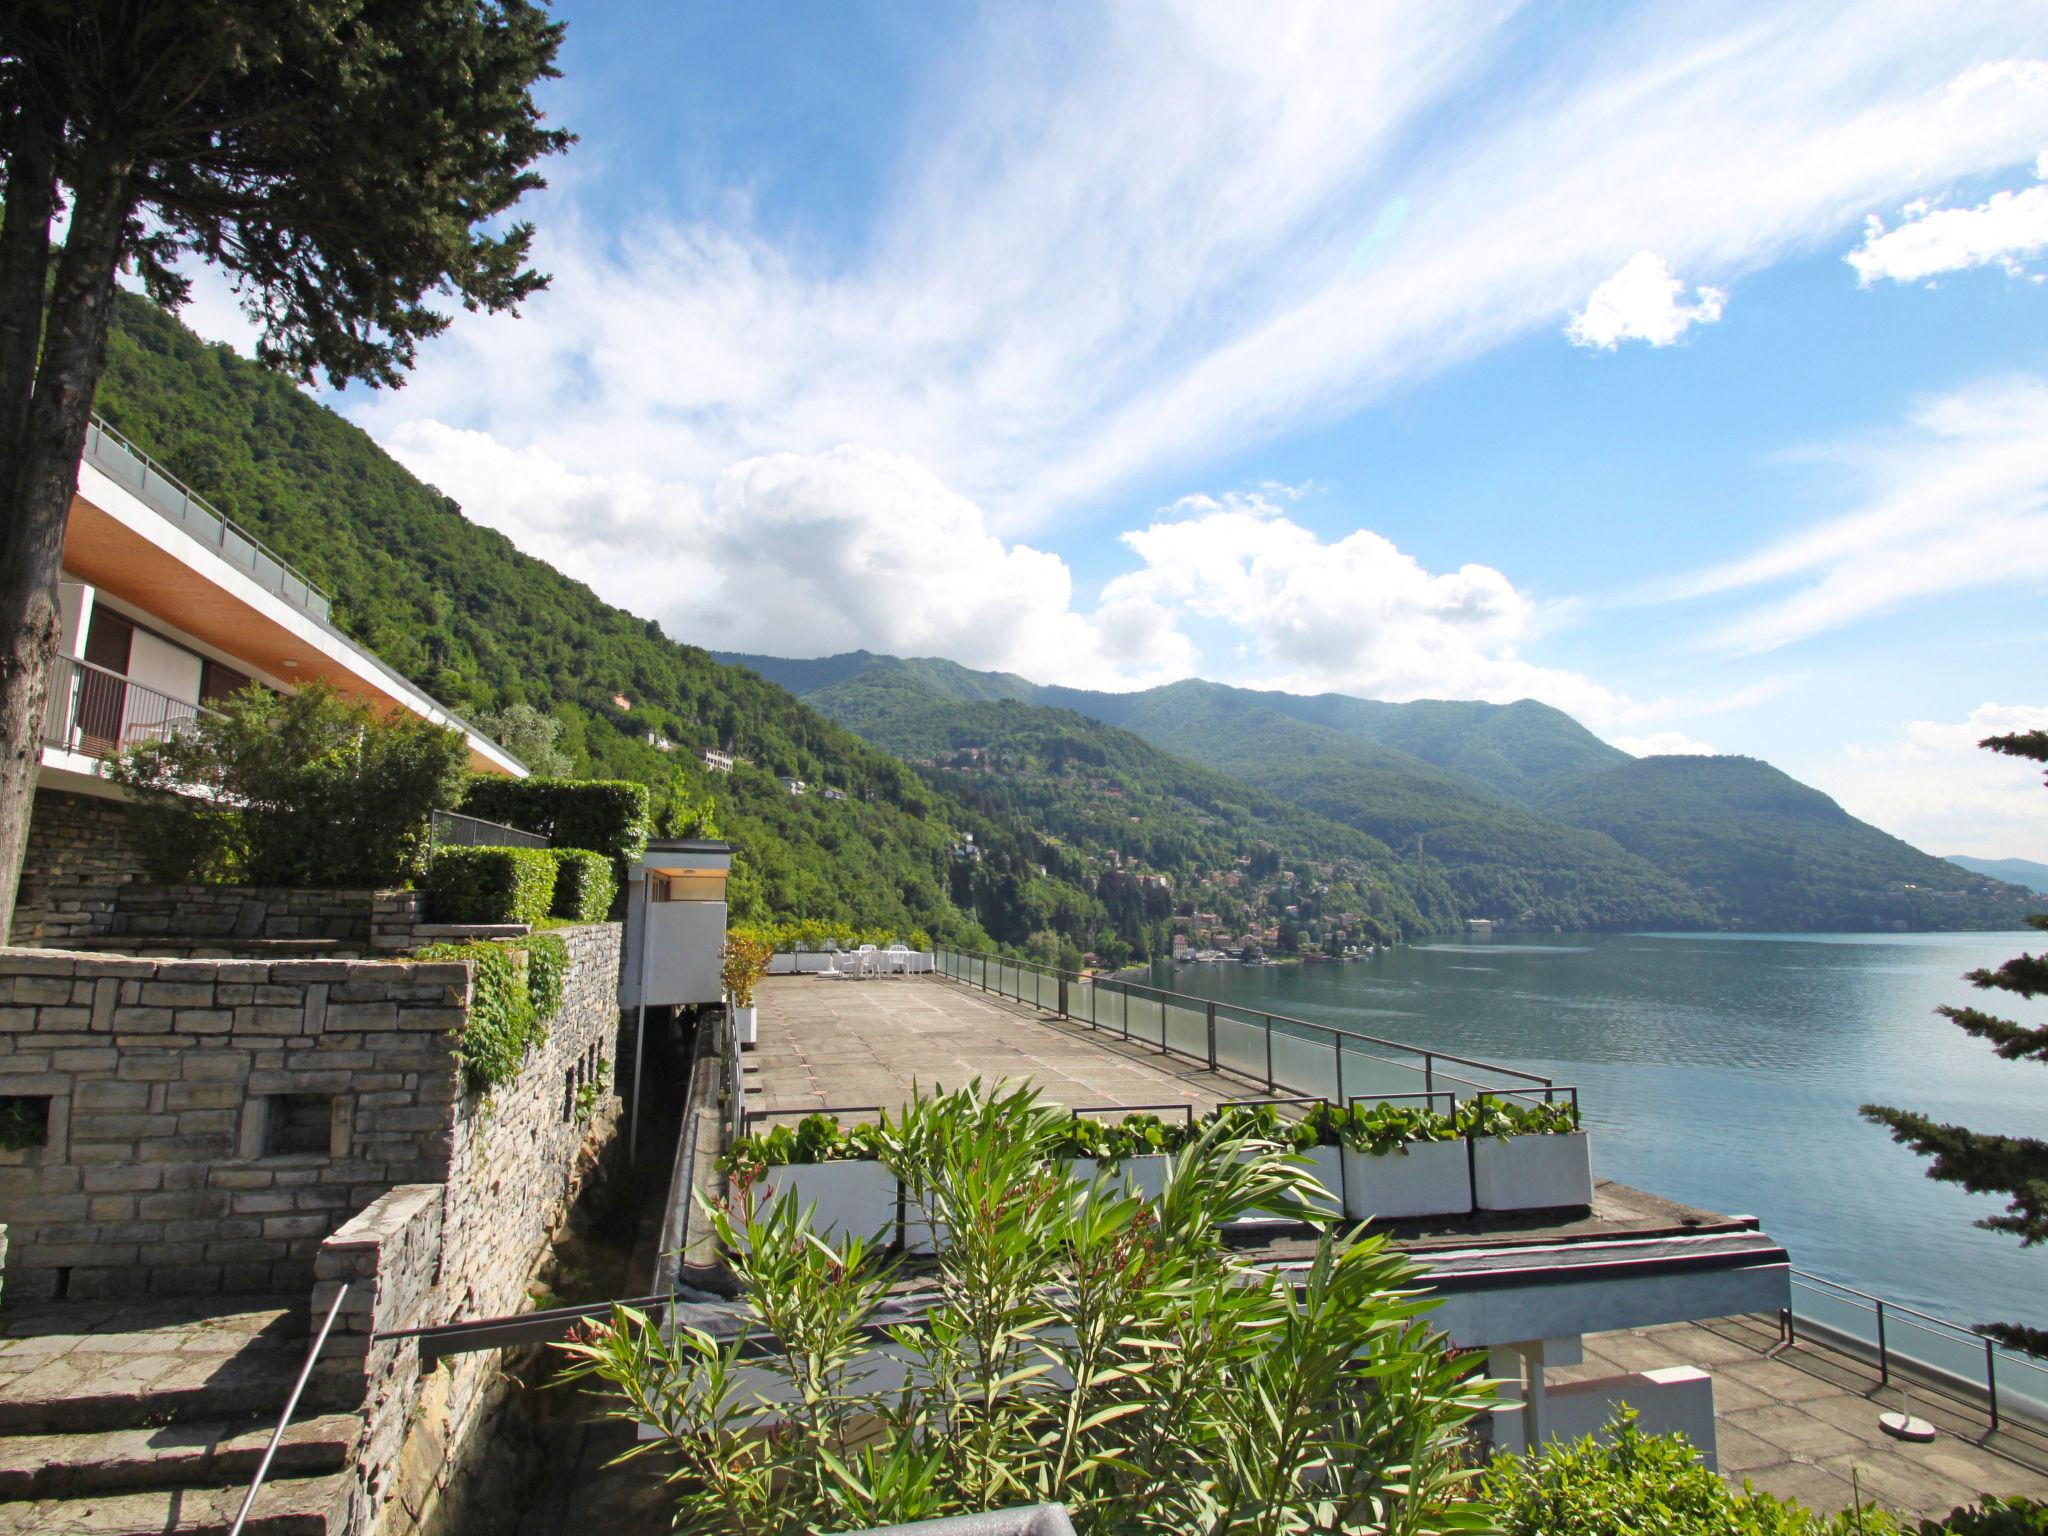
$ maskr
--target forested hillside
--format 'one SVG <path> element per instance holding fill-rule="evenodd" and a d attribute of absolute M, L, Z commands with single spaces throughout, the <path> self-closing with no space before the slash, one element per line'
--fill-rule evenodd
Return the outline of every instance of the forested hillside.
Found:
<path fill-rule="evenodd" d="M 963 677 L 979 690 L 1011 692 L 1120 726 L 1159 748 L 1361 832 L 1441 878 L 1454 895 L 1458 917 L 1481 916 L 1528 926 L 1572 929 L 1703 926 L 1708 914 L 1684 887 L 1603 836 L 1547 820 L 1497 793 L 1400 753 L 1271 708 L 1267 695 L 1192 680 L 1128 695 L 1034 686 L 1001 674 L 974 673 L 945 662 L 839 658 L 794 664 L 767 657 L 731 656 L 733 660 L 805 690 L 807 700 L 875 740 L 883 740 L 897 709 L 918 709 L 930 688 L 961 694 Z"/>
<path fill-rule="evenodd" d="M 2021 886 L 2040 894 L 2048 894 L 2048 863 L 2018 858 L 1982 858 L 1965 855 L 1948 855 L 1945 860 L 1966 870 L 2001 881 Z"/>
<path fill-rule="evenodd" d="M 943 786 L 992 814 L 1011 814 L 1057 839 L 1068 880 L 1093 888 L 1106 903 L 1139 900 L 1162 929 L 1168 914 L 1178 911 L 1178 928 L 1195 947 L 1240 948 L 1247 937 L 1287 952 L 1309 949 L 1332 953 L 1413 933 L 1456 927 L 1463 913 L 1447 884 L 1428 866 L 1401 861 L 1379 840 L 1161 750 L 1130 733 L 1064 710 L 1005 701 L 956 703 L 907 673 L 889 673 L 832 686 L 815 697 L 862 710 L 859 728 L 871 741 L 916 763 Z"/>
<path fill-rule="evenodd" d="M 825 916 L 978 941 L 977 922 L 1001 942 L 1023 942 L 1056 906 L 1080 942 L 1115 936 L 1112 918 L 1093 893 L 1037 873 L 1054 851 L 1029 827 L 956 798 L 772 684 L 669 637 L 464 517 L 456 504 L 418 481 L 358 429 L 291 386 L 221 347 L 207 345 L 143 299 L 121 294 L 97 407 L 114 426 L 334 595 L 336 626 L 462 712 L 478 712 L 524 701 L 556 717 L 578 772 L 640 779 L 656 787 L 657 799 L 716 797 L 719 829 L 739 845 L 743 864 L 732 893 L 739 916 Z M 703 771 L 691 749 L 722 744 L 748 760 L 728 775 Z M 948 849 L 970 834 L 981 855 L 964 877 Z M 814 793 L 792 797 L 777 776 L 806 779 Z M 849 798 L 829 801 L 816 792 L 829 785 Z"/>
<path fill-rule="evenodd" d="M 1761 761 L 1740 756 L 1666 756 L 1638 759 L 1561 788 L 1544 803 L 1553 816 L 1598 830 L 1686 881 L 1723 925 L 1777 931 L 1855 931 L 1887 928 L 2016 927 L 2036 904 L 2024 890 L 1958 868 L 1852 817 L 1830 798 Z"/>
<path fill-rule="evenodd" d="M 1464 915 L 1545 927 L 1977 928 L 2013 925 L 2025 902 L 2018 888 L 1965 874 L 1850 816 L 1825 797 L 1761 763 L 1729 758 L 1635 759 L 1595 737 L 1564 713 L 1530 700 L 1503 706 L 1461 701 L 1384 702 L 1239 689 L 1195 680 L 1120 695 L 1041 686 L 1009 674 L 974 672 L 943 660 L 907 660 L 861 652 L 809 662 L 735 656 L 875 740 L 898 709 L 917 708 L 932 690 L 959 700 L 1009 698 L 1058 707 L 1125 728 L 1156 746 L 1370 835 L 1443 876 Z"/>

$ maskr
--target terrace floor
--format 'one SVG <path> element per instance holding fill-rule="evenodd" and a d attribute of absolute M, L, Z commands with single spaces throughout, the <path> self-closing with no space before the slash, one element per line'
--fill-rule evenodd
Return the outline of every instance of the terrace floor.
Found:
<path fill-rule="evenodd" d="M 2048 1431 L 2012 1421 L 1994 1432 L 1982 1407 L 1924 1387 L 1911 1393 L 1911 1410 L 1938 1428 L 1938 1439 L 1925 1445 L 1894 1440 L 1878 1427 L 1878 1415 L 1900 1408 L 1900 1387 L 1881 1385 L 1876 1368 L 1842 1350 L 1806 1340 L 1784 1347 L 1772 1319 L 1750 1316 L 1585 1336 L 1585 1365 L 1547 1372 L 1551 1384 L 1672 1365 L 1691 1365 L 1713 1375 L 1720 1472 L 1733 1485 L 1747 1480 L 1760 1490 L 1828 1512 L 1849 1508 L 1856 1498 L 1921 1518 L 1938 1519 L 1988 1493 L 2048 1499 Z"/>

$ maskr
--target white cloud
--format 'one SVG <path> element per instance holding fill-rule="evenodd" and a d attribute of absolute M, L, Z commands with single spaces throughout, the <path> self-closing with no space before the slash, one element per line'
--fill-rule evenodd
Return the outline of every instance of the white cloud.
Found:
<path fill-rule="evenodd" d="M 1529 51 L 1513 6 L 1479 1 L 1273 8 L 1171 0 L 1153 8 L 1110 8 L 1054 30 L 994 7 L 978 36 L 938 63 L 902 134 L 903 158 L 854 239 L 835 249 L 764 233 L 744 195 L 704 198 L 681 220 L 640 199 L 626 223 L 571 173 L 536 206 L 541 260 L 556 282 L 517 319 L 461 315 L 402 393 L 349 402 L 352 415 L 383 438 L 407 422 L 474 428 L 603 480 L 623 452 L 645 473 L 709 488 L 728 465 L 766 453 L 864 443 L 913 457 L 1012 531 L 1067 514 L 1141 474 L 1195 478 L 1216 455 L 1273 433 L 1341 415 L 1407 382 L 1563 318 L 1635 252 L 1653 251 L 1690 278 L 1720 282 L 1831 240 L 1862 211 L 2013 162 L 2048 139 L 2048 87 L 2033 68 L 2003 67 L 2037 40 L 2001 7 L 1968 7 L 1933 24 L 1910 4 L 1790 4 L 1761 15 L 1710 8 L 1585 20 L 1567 48 Z"/>
<path fill-rule="evenodd" d="M 1637 736 L 1611 736 L 1609 742 L 1624 751 L 1639 757 L 1667 755 L 1718 755 L 1718 748 L 1693 738 L 1678 730 L 1663 730 Z"/>
<path fill-rule="evenodd" d="M 1246 648 L 1238 680 L 1297 691 L 1337 690 L 1378 698 L 1543 698 L 1575 713 L 1610 719 L 1628 707 L 1619 696 L 1577 673 L 1533 665 L 1519 656 L 1517 647 L 1541 631 L 1541 606 L 1496 569 L 1476 563 L 1436 574 L 1379 534 L 1365 528 L 1329 541 L 1284 515 L 1272 495 L 1251 492 L 1227 497 L 1189 497 L 1164 510 L 1148 527 L 1122 535 L 1143 564 L 1105 588 L 1105 602 L 1135 601 L 1222 628 Z"/>
<path fill-rule="evenodd" d="M 1583 309 L 1572 314 L 1565 333 L 1574 345 L 1612 351 L 1624 339 L 1640 339 L 1657 348 L 1675 344 L 1693 324 L 1709 325 L 1720 320 L 1727 297 L 1721 290 L 1704 286 L 1696 287 L 1694 303 L 1683 302 L 1685 284 L 1674 276 L 1663 258 L 1649 251 L 1640 251 L 1593 291 Z"/>
<path fill-rule="evenodd" d="M 2048 151 L 2034 165 L 2038 185 L 2017 191 L 2001 190 L 1974 207 L 1936 210 L 1924 202 L 1907 205 L 1904 222 L 1888 230 L 1876 215 L 1868 216 L 1864 242 L 1844 258 L 1857 272 L 1860 285 L 1868 286 L 1883 279 L 1907 283 L 1954 271 L 1996 263 L 2013 277 L 2025 274 L 2025 262 L 2048 248 Z"/>
<path fill-rule="evenodd" d="M 521 531 L 525 547 L 634 611 L 658 617 L 670 633 L 722 649 L 810 656 L 863 647 L 907 655 L 939 654 L 972 666 L 1022 670 L 1079 685 L 1144 686 L 1192 671 L 1193 649 L 1167 611 L 1134 595 L 1109 597 L 1088 615 L 1074 609 L 1072 573 L 1058 556 L 998 537 L 980 508 L 903 454 L 846 444 L 819 454 L 776 453 L 735 463 L 720 476 L 707 505 L 688 484 L 632 474 L 579 475 L 538 449 L 506 450 L 485 435 L 432 425 L 403 428 L 389 446 L 404 463 L 494 527 Z"/>
<path fill-rule="evenodd" d="M 1939 594 L 2001 587 L 2037 587 L 2048 580 L 2048 379 L 2025 377 L 1993 381 L 1925 402 L 1905 426 L 1879 442 L 1831 450 L 1823 457 L 1847 469 L 1870 487 L 1860 507 L 1677 584 L 1677 595 L 1696 596 L 1765 587 L 1790 589 L 1747 610 L 1715 632 L 1713 644 L 1742 654 L 1768 651 Z"/>
<path fill-rule="evenodd" d="M 1801 776 L 1834 796 L 1846 809 L 1937 855 L 1960 853 L 1983 857 L 2017 857 L 2048 861 L 2048 796 L 2037 764 L 1983 750 L 1976 744 L 1986 736 L 2048 727 L 2048 707 L 1984 703 L 1960 721 L 1909 721 L 1888 741 L 1850 745 L 1837 760 L 1813 766 Z"/>

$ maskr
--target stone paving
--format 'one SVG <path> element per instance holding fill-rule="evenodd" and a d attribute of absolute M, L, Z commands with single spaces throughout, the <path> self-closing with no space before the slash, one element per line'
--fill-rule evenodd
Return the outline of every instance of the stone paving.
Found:
<path fill-rule="evenodd" d="M 1937 1426 L 1939 1437 L 1927 1445 L 1902 1442 L 1882 1433 L 1877 1416 L 1901 1406 L 1898 1387 L 1880 1387 L 1875 1369 L 1827 1346 L 1806 1342 L 1782 1349 L 1774 1319 L 1732 1318 L 1586 1336 L 1584 1366 L 1549 1371 L 1553 1383 L 1672 1365 L 1691 1365 L 1713 1375 L 1719 1467 L 1724 1477 L 1828 1512 L 1848 1508 L 1858 1488 L 1864 1500 L 1921 1518 L 1937 1518 L 1988 1493 L 2048 1499 L 2048 1435 L 2014 1425 L 1992 1432 L 1983 1410 L 1931 1392 L 1914 1392 L 1911 1411 Z"/>
<path fill-rule="evenodd" d="M 750 1104 L 766 1111 L 876 1105 L 894 1110 L 917 1091 L 957 1088 L 978 1077 L 986 1083 L 1035 1081 L 1049 1100 L 1075 1109 L 1184 1103 L 1201 1115 L 1224 1100 L 1263 1094 L 1264 1086 L 1050 1015 L 961 984 L 932 977 L 885 977 L 854 981 L 825 981 L 812 977 L 776 977 L 760 984 L 757 1046 L 748 1052 Z"/>

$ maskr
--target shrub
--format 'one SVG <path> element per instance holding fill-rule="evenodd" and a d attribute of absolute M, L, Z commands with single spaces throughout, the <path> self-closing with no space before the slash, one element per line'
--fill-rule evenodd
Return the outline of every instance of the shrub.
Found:
<path fill-rule="evenodd" d="M 666 1328 L 622 1305 L 563 1345 L 573 1377 L 604 1383 L 620 1419 L 656 1427 L 638 1447 L 672 1461 L 677 1529 L 688 1531 L 845 1531 L 987 1510 L 1033 1499 L 1066 1503 L 1084 1532 L 1477 1531 L 1484 1513 L 1463 1505 L 1462 1426 L 1489 1401 L 1419 1318 L 1434 1302 L 1416 1294 L 1420 1270 L 1377 1235 L 1325 1232 L 1306 1266 L 1279 1273 L 1235 1263 L 1216 1226 L 1314 1190 L 1309 1176 L 1277 1148 L 1247 1150 L 1211 1132 L 1186 1147 L 1156 1202 L 1078 1181 L 1048 1157 L 1069 1118 L 1024 1089 L 984 1098 L 977 1086 L 913 1103 L 881 1135 L 880 1155 L 933 1230 L 947 1231 L 923 1306 L 908 1314 L 888 1307 L 897 1272 L 861 1237 L 831 1244 L 813 1235 L 794 1195 L 711 1214 L 756 1323 L 725 1340 L 691 1327 Z M 887 1348 L 908 1370 L 870 1377 L 862 1367 L 887 1322 Z"/>
<path fill-rule="evenodd" d="M 625 880 L 629 868 L 645 852 L 650 824 L 648 787 L 632 781 L 531 777 L 523 780 L 474 778 L 464 791 L 461 809 L 468 814 L 517 827 L 547 837 L 555 846 L 598 851 L 612 861 L 616 878 Z"/>
<path fill-rule="evenodd" d="M 765 974 L 775 951 L 766 941 L 747 931 L 733 930 L 726 935 L 722 960 L 722 983 L 734 1006 L 742 1009 L 753 1006 L 755 987 Z"/>
<path fill-rule="evenodd" d="M 1488 1135 L 1500 1138 L 1532 1134 L 1563 1134 L 1577 1131 L 1581 1126 L 1577 1107 L 1568 1100 L 1522 1105 L 1483 1092 L 1474 1098 L 1457 1104 L 1456 1129 L 1460 1135 Z"/>
<path fill-rule="evenodd" d="M 1919 1528 L 1923 1536 L 2031 1536 L 2048 1536 L 2048 1504 L 2022 1496 L 2005 1497 L 1985 1496 L 1980 1505 L 1958 1507 L 1943 1521 L 1922 1521 Z"/>
<path fill-rule="evenodd" d="M 544 1042 L 562 998 L 567 946 L 556 934 L 537 934 L 515 941 L 470 941 L 421 947 L 414 958 L 424 961 L 466 961 L 473 967 L 470 1011 L 456 1046 L 465 1088 L 481 1094 L 516 1079 L 530 1051 Z"/>
<path fill-rule="evenodd" d="M 125 789 L 156 877 L 176 881 L 216 881 L 292 887 L 385 886 L 410 883 L 418 874 L 431 812 L 454 804 L 468 750 L 462 734 L 405 714 L 386 716 L 316 680 L 285 696 L 252 684 L 171 737 L 138 745 L 107 766 L 108 777 Z"/>
<path fill-rule="evenodd" d="M 1613 1443 L 1603 1446 L 1590 1436 L 1571 1445 L 1551 1445 L 1538 1457 L 1498 1457 L 1481 1485 L 1482 1499 L 1492 1502 L 1500 1536 L 1633 1536 L 1641 1531 L 1676 1536 L 1903 1536 L 1897 1520 L 1874 1506 L 1827 1516 L 1747 1487 L 1737 1494 L 1701 1462 L 1696 1451 L 1681 1435 L 1647 1436 L 1638 1428 L 1635 1410 L 1623 1407 L 1609 1424 Z"/>
<path fill-rule="evenodd" d="M 611 860 L 594 851 L 572 848 L 550 849 L 557 866 L 551 915 L 574 922 L 586 923 L 603 921 L 610 911 L 619 886 Z"/>
<path fill-rule="evenodd" d="M 558 866 L 551 850 L 487 847 L 438 847 L 432 853 L 425 882 L 430 915 L 438 922 L 469 924 L 539 923 L 549 916 L 553 904 Z"/>
<path fill-rule="evenodd" d="M 1306 1120 L 1316 1133 L 1316 1145 L 1336 1145 L 1371 1155 L 1402 1154 L 1411 1143 L 1451 1140 L 1459 1133 L 1453 1118 L 1423 1106 L 1392 1103 L 1356 1104 L 1347 1109 L 1326 1103 L 1313 1108 Z"/>

